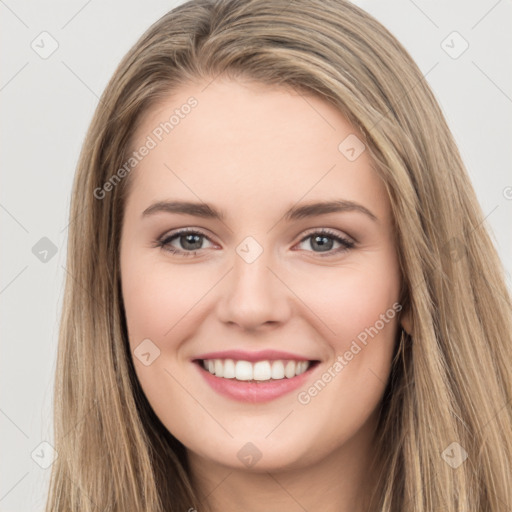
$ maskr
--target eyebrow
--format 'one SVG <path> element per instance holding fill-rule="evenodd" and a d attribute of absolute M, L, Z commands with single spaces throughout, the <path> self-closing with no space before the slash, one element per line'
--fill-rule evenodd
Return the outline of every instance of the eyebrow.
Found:
<path fill-rule="evenodd" d="M 340 199 L 331 201 L 316 202 L 298 206 L 293 206 L 285 212 L 283 217 L 288 221 L 298 220 L 330 213 L 349 212 L 356 211 L 364 214 L 374 221 L 379 220 L 372 212 L 362 205 L 352 201 Z M 150 216 L 159 213 L 173 213 L 190 215 L 199 217 L 224 221 L 226 216 L 223 212 L 206 203 L 200 203 L 184 201 L 158 201 L 144 210 L 142 217 Z"/>

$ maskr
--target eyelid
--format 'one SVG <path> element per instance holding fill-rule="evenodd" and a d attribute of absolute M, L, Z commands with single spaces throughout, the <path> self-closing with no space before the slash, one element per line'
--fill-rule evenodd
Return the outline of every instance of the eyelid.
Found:
<path fill-rule="evenodd" d="M 331 228 L 313 228 L 307 231 L 296 245 L 300 244 L 314 235 L 326 236 L 334 240 L 342 246 L 338 248 L 323 252 L 309 251 L 305 251 L 306 253 L 310 253 L 323 258 L 335 257 L 352 249 L 356 246 L 356 241 L 351 237 Z"/>
<path fill-rule="evenodd" d="M 313 234 L 326 234 L 330 236 L 342 239 L 355 244 L 357 241 L 352 237 L 344 232 L 333 228 L 322 227 L 320 228 L 314 228 L 308 229 L 300 240 L 301 242 Z"/>
<path fill-rule="evenodd" d="M 169 231 L 165 233 L 157 239 L 157 243 L 168 243 L 171 239 L 175 239 L 181 235 L 192 234 L 196 234 L 200 235 L 209 240 L 212 244 L 217 245 L 212 239 L 210 235 L 206 233 L 203 229 L 194 227 L 181 228 Z M 191 253 L 194 251 L 185 251 Z"/>

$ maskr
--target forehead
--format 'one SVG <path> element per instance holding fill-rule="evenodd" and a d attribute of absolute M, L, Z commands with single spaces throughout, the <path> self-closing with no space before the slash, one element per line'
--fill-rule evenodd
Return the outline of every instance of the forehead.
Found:
<path fill-rule="evenodd" d="M 284 202 L 295 203 L 303 197 L 308 200 L 345 197 L 350 200 L 372 203 L 383 202 L 384 188 L 363 145 L 361 133 L 350 124 L 336 107 L 317 96 L 300 92 L 292 88 L 276 87 L 258 83 L 216 79 L 212 82 L 190 84 L 177 89 L 147 112 L 135 134 L 133 147 L 135 151 L 145 145 L 151 148 L 132 170 L 134 182 L 130 200 L 141 207 L 150 200 L 164 199 L 168 196 L 190 199 L 211 200 L 226 204 L 244 204 L 255 209 Z"/>

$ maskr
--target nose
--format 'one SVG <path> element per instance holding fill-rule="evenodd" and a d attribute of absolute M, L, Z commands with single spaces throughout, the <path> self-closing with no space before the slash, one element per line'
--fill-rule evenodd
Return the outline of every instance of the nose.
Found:
<path fill-rule="evenodd" d="M 254 261 L 248 262 L 235 253 L 232 270 L 226 275 L 223 286 L 220 290 L 220 297 L 217 307 L 217 316 L 221 322 L 249 331 L 274 328 L 284 323 L 289 318 L 291 311 L 291 301 L 293 295 L 282 279 L 276 266 L 272 261 L 266 250 Z"/>

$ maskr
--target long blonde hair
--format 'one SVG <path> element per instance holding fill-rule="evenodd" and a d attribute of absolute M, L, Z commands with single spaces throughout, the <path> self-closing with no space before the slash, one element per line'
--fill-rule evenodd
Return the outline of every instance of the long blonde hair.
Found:
<path fill-rule="evenodd" d="M 120 286 L 119 243 L 124 205 L 132 178 L 124 178 L 99 200 L 94 191 L 104 186 L 129 155 L 134 132 L 146 111 L 176 88 L 196 80 L 214 80 L 217 76 L 244 77 L 266 84 L 286 86 L 316 94 L 335 105 L 363 134 L 377 171 L 386 184 L 393 212 L 403 283 L 402 302 L 411 315 L 413 328 L 398 341 L 391 376 L 382 404 L 377 443 L 383 470 L 370 509 L 385 512 L 475 512 L 511 510 L 512 504 L 512 376 L 511 304 L 499 259 L 483 223 L 483 216 L 456 146 L 439 107 L 420 70 L 397 40 L 373 17 L 345 0 L 194 0 L 176 7 L 151 26 L 120 63 L 100 100 L 81 153 L 72 192 L 65 292 L 61 322 L 55 392 L 54 432 L 58 457 L 53 465 L 47 512 L 93 511 L 151 512 L 205 510 L 192 485 L 184 447 L 170 434 L 154 414 L 136 378 L 130 355 Z M 461 464 L 449 463 L 456 452 Z"/>

